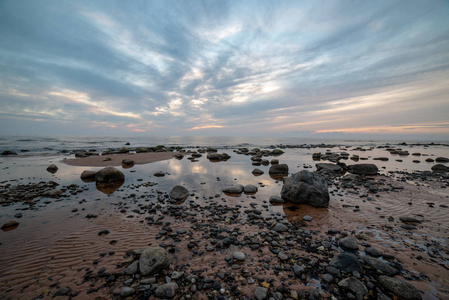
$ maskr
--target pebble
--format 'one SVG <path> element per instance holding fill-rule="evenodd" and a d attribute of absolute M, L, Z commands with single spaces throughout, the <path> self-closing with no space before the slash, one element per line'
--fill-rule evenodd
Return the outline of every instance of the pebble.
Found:
<path fill-rule="evenodd" d="M 238 251 L 234 252 L 233 253 L 233 258 L 238 261 L 244 261 L 246 256 L 245 253 Z"/>

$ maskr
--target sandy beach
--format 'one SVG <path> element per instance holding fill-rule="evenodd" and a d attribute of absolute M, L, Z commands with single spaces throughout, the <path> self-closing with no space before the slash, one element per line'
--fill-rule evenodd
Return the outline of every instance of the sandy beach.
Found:
<path fill-rule="evenodd" d="M 224 160 L 208 159 L 208 153 L 191 149 L 180 159 L 173 159 L 174 152 L 105 155 L 82 158 L 64 157 L 2 157 L 3 169 L 11 179 L 2 182 L 3 212 L 0 220 L 2 224 L 11 219 L 18 223 L 1 231 L 0 273 L 4 283 L 0 293 L 2 299 L 49 299 L 55 296 L 70 299 L 171 298 L 266 299 L 270 297 L 327 299 L 338 298 L 393 299 L 403 291 L 394 289 L 395 284 L 411 292 L 411 299 L 446 299 L 449 295 L 447 246 L 449 198 L 447 173 L 428 172 L 435 163 L 426 163 L 425 159 L 447 153 L 445 149 L 412 149 L 422 152 L 421 164 L 413 163 L 417 158 L 391 154 L 383 148 L 341 148 L 330 145 L 315 149 L 299 148 L 283 149 L 283 155 L 273 150 L 230 149 L 217 151 L 231 157 Z M 286 176 L 303 170 L 316 173 L 327 181 L 330 198 L 328 208 L 285 202 L 280 197 Z M 126 180 L 107 184 L 106 188 L 100 183 L 80 180 L 80 174 L 89 167 L 99 170 L 112 165 L 124 174 Z M 317 163 L 336 171 L 338 165 L 328 160 L 341 154 L 346 158 L 340 160 L 341 166 L 366 163 L 378 167 L 376 175 L 357 175 L 347 172 L 317 171 Z M 148 273 L 145 268 L 145 257 L 153 259 L 161 267 Z M 289 166 L 288 174 L 274 177 L 271 170 L 281 165 Z M 173 192 L 174 186 L 183 186 L 186 194 L 177 199 Z M 319 160 L 312 160 L 312 154 L 319 151 L 327 154 Z M 60 167 L 53 173 L 45 170 L 50 162 Z M 31 171 L 41 177 L 28 177 L 17 170 Z M 134 159 L 135 165 L 122 166 L 122 159 Z M 360 161 L 347 159 L 346 153 L 357 155 Z M 375 159 L 382 155 L 390 159 L 381 161 Z M 415 166 L 425 171 L 409 171 Z M 238 192 L 225 193 L 231 187 Z M 253 174 L 256 167 L 263 173 Z M 156 248 L 161 254 L 153 257 Z"/>

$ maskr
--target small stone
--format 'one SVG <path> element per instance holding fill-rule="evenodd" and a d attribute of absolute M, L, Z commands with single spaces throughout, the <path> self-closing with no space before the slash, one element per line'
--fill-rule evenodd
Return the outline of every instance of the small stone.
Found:
<path fill-rule="evenodd" d="M 258 300 L 263 300 L 267 298 L 267 294 L 268 292 L 267 288 L 261 287 L 256 287 L 254 294 L 255 299 Z"/>
<path fill-rule="evenodd" d="M 365 247 L 365 252 L 369 255 L 373 257 L 379 257 L 381 256 L 380 252 L 376 249 L 372 247 L 367 247 L 366 249 Z"/>
<path fill-rule="evenodd" d="M 279 232 L 284 232 L 288 231 L 288 227 L 284 224 L 280 223 L 277 223 L 273 228 L 274 231 Z"/>
<path fill-rule="evenodd" d="M 354 237 L 344 237 L 346 238 L 342 238 L 339 242 L 340 246 L 345 249 L 349 250 L 353 250 L 354 251 L 358 250 L 358 246 L 357 241 Z"/>
<path fill-rule="evenodd" d="M 55 292 L 54 297 L 61 296 L 66 296 L 70 293 L 70 289 L 67 287 L 63 287 L 61 288 L 57 291 Z"/>
<path fill-rule="evenodd" d="M 125 273 L 128 275 L 132 275 L 137 274 L 138 270 L 138 261 L 135 261 L 129 265 L 125 270 Z"/>
<path fill-rule="evenodd" d="M 246 257 L 246 256 L 243 252 L 237 251 L 235 252 L 233 252 L 233 258 L 238 261 L 244 261 Z"/>
<path fill-rule="evenodd" d="M 167 283 L 160 286 L 155 290 L 155 295 L 160 298 L 172 298 L 175 296 L 178 289 L 179 288 L 177 284 L 173 282 L 169 282 L 171 283 Z"/>
<path fill-rule="evenodd" d="M 303 218 L 304 221 L 312 221 L 313 219 L 314 218 L 309 215 L 305 215 Z"/>
<path fill-rule="evenodd" d="M 137 291 L 133 288 L 125 286 L 126 287 L 123 287 L 120 291 L 120 296 L 124 298 L 130 296 L 134 295 L 136 292 Z"/>
<path fill-rule="evenodd" d="M 269 202 L 273 204 L 281 204 L 285 203 L 285 199 L 284 201 L 280 196 L 274 196 L 276 195 L 272 196 L 269 198 Z"/>
<path fill-rule="evenodd" d="M 16 228 L 19 224 L 20 223 L 16 220 L 9 220 L 3 224 L 1 228 L 3 230 L 10 230 Z"/>

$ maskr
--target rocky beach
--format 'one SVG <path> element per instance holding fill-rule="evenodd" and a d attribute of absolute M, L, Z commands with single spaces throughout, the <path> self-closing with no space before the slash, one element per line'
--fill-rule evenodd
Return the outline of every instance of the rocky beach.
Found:
<path fill-rule="evenodd" d="M 449 148 L 447 144 L 378 143 L 345 145 L 336 143 L 217 146 L 212 144 L 196 146 L 152 145 L 137 147 L 131 143 L 114 149 L 88 146 L 83 149 L 50 151 L 37 155 L 24 151 L 4 149 L 0 159 L 2 171 L 0 186 L 1 216 L 0 299 L 325 299 L 449 299 L 449 217 Z"/>

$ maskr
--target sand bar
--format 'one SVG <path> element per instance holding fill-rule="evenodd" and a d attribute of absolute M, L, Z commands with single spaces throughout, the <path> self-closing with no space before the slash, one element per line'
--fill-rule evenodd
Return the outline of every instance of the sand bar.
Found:
<path fill-rule="evenodd" d="M 91 156 L 83 158 L 78 158 L 64 159 L 63 162 L 69 165 L 76 166 L 90 166 L 94 167 L 111 166 L 118 166 L 122 165 L 122 159 L 130 159 L 134 160 L 135 164 L 145 164 L 165 160 L 173 158 L 176 153 L 172 152 L 149 152 L 147 153 L 139 153 L 117 154 L 108 155 L 100 156 Z M 107 158 L 111 158 L 111 160 L 104 160 Z"/>

